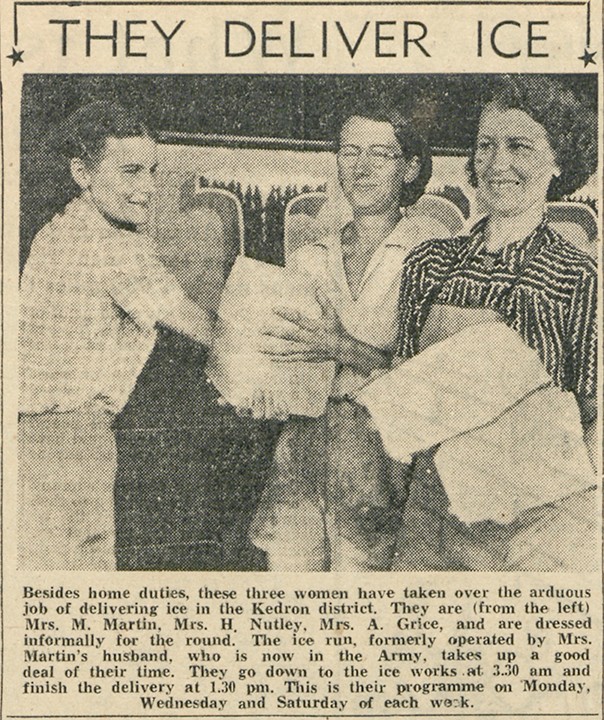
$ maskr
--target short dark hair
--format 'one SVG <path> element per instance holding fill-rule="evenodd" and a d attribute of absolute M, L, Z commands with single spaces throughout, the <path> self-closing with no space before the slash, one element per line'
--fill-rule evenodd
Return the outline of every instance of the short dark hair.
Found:
<path fill-rule="evenodd" d="M 371 120 L 375 122 L 386 122 L 392 125 L 395 136 L 401 147 L 404 156 L 407 160 L 415 157 L 419 158 L 420 167 L 418 175 L 411 183 L 404 183 L 401 190 L 400 206 L 404 207 L 413 205 L 423 194 L 432 174 L 432 156 L 430 148 L 408 120 L 396 108 L 372 108 L 363 107 L 348 113 L 339 128 L 338 137 L 346 122 L 353 117 L 359 117 Z"/>
<path fill-rule="evenodd" d="M 94 164 L 100 160 L 104 152 L 107 139 L 111 137 L 119 138 L 134 137 L 152 137 L 151 132 L 136 111 L 124 107 L 116 103 L 107 101 L 98 101 L 84 105 L 67 117 L 58 127 L 51 137 L 51 144 L 58 153 L 69 159 L 79 158 L 86 162 Z"/>
<path fill-rule="evenodd" d="M 597 120 L 595 112 L 579 100 L 574 93 L 555 80 L 538 76 L 508 76 L 503 79 L 488 103 L 502 110 L 517 109 L 526 113 L 545 128 L 557 164 L 560 170 L 560 176 L 551 179 L 547 200 L 557 200 L 583 186 L 597 169 Z M 474 163 L 474 147 L 468 163 L 468 175 L 473 188 L 477 185 Z"/>

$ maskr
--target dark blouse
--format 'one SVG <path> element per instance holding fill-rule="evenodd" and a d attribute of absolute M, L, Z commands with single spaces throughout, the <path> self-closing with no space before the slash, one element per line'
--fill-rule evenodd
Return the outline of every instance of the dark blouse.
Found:
<path fill-rule="evenodd" d="M 413 357 L 419 350 L 419 337 L 431 307 L 435 304 L 487 308 L 496 311 L 508 326 L 518 332 L 526 343 L 537 351 L 547 371 L 557 386 L 583 397 L 595 396 L 597 384 L 597 274 L 595 262 L 564 239 L 543 221 L 525 240 L 510 244 L 494 254 L 485 252 L 484 232 L 485 218 L 473 228 L 469 236 L 440 240 L 431 240 L 421 244 L 409 255 L 404 265 L 400 293 L 400 320 L 397 354 L 405 358 Z"/>

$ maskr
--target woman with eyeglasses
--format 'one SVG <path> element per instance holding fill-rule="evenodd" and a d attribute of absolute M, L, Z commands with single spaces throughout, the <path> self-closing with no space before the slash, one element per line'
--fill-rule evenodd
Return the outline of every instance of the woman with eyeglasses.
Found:
<path fill-rule="evenodd" d="M 278 571 L 347 570 L 386 570 L 391 565 L 405 480 L 400 466 L 385 455 L 378 435 L 367 426 L 366 416 L 346 400 L 375 370 L 390 367 L 399 319 L 397 304 L 403 260 L 416 245 L 436 233 L 428 219 L 402 217 L 401 209 L 418 201 L 431 175 L 432 161 L 428 148 L 412 127 L 396 112 L 373 113 L 363 112 L 348 117 L 340 129 L 337 162 L 339 182 L 352 211 L 352 219 L 337 236 L 323 238 L 296 250 L 288 264 L 311 277 L 324 312 L 321 320 L 312 320 L 289 308 L 275 308 L 278 319 L 265 333 L 265 352 L 277 361 L 337 362 L 337 371 L 326 413 L 321 418 L 291 417 L 284 426 L 275 455 L 271 475 L 250 531 L 252 542 L 267 553 L 269 569 Z M 275 404 L 261 397 L 251 409 L 255 417 L 275 416 Z"/>

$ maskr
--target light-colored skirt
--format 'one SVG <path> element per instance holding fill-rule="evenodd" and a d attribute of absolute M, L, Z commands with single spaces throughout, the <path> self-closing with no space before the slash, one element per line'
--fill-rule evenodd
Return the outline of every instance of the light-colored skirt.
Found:
<path fill-rule="evenodd" d="M 114 489 L 117 465 L 115 436 L 112 429 L 113 415 L 103 411 L 86 409 L 69 412 L 22 416 L 19 421 L 19 528 L 18 565 L 20 569 L 39 570 L 115 570 Z"/>

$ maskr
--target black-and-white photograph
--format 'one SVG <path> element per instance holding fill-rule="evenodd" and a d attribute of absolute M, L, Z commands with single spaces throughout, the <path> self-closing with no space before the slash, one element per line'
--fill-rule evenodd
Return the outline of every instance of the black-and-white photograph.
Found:
<path fill-rule="evenodd" d="M 21 110 L 18 567 L 31 570 L 382 571 L 590 571 L 599 568 L 599 498 L 596 488 L 598 220 L 597 74 L 350 75 L 24 75 Z"/>

